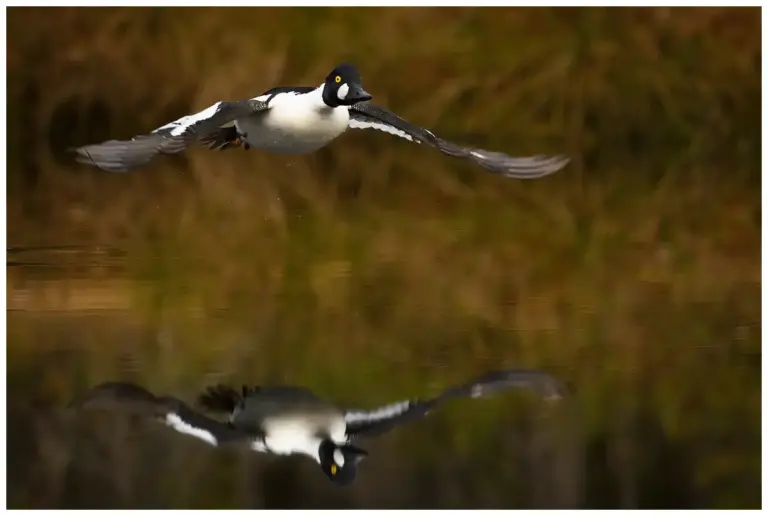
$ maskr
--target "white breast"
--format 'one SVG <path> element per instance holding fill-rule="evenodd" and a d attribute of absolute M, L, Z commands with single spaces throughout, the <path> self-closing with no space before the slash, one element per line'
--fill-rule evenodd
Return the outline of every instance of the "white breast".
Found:
<path fill-rule="evenodd" d="M 283 420 L 264 424 L 265 435 L 265 443 L 268 449 L 273 453 L 281 455 L 289 455 L 298 453 L 310 456 L 319 461 L 318 454 L 320 442 L 320 438 L 316 437 L 312 428 L 306 427 L 304 423 L 297 420 Z"/>
<path fill-rule="evenodd" d="M 247 141 L 251 146 L 279 154 L 302 154 L 311 152 L 327 144 L 345 131 L 349 122 L 349 113 L 346 107 L 329 108 L 322 100 L 322 88 L 306 94 L 280 93 L 270 103 L 270 109 L 262 115 L 236 121 L 237 131 L 247 134 Z"/>
<path fill-rule="evenodd" d="M 330 430 L 330 438 L 340 443 L 345 441 L 346 426 L 342 418 L 330 415 L 323 417 L 315 415 L 310 422 L 303 416 L 290 416 L 286 415 L 270 420 L 265 420 L 263 424 L 265 435 L 265 444 L 272 453 L 284 455 L 289 455 L 298 453 L 312 457 L 319 462 L 319 448 L 321 441 L 320 435 L 324 434 L 324 430 Z"/>

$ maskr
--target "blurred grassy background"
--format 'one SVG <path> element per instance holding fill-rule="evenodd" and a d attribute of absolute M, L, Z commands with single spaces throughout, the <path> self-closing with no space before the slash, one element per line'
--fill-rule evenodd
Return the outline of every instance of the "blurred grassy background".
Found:
<path fill-rule="evenodd" d="M 106 246 L 120 253 L 44 253 L 8 270 L 9 505 L 17 507 L 220 507 L 224 506 L 499 507 L 758 507 L 760 502 L 760 10 L 744 8 L 459 8 L 431 9 L 251 8 L 9 8 L 8 13 L 8 246 L 71 245 Z M 97 381 L 120 378 L 138 380 L 154 391 L 190 396 L 210 381 L 300 383 L 349 403 L 372 404 L 424 393 L 498 366 L 546 368 L 566 380 L 576 392 L 568 410 L 551 412 L 520 397 L 461 405 L 373 443 L 357 484 L 348 490 L 333 490 L 309 463 L 235 456 L 125 421 L 74 421 L 56 408 Z M 66 147 L 139 134 L 220 100 L 252 97 L 278 84 L 315 85 L 342 59 L 356 62 L 375 101 L 446 138 L 512 154 L 567 153 L 574 162 L 555 176 L 532 182 L 511 181 L 379 132 L 353 131 L 314 155 L 302 157 L 197 149 L 122 176 L 72 164 Z"/>

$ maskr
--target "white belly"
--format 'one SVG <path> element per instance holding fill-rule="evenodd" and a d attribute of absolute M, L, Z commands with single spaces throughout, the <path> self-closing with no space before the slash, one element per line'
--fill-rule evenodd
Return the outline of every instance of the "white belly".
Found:
<path fill-rule="evenodd" d="M 347 109 L 308 109 L 304 106 L 285 103 L 274 107 L 262 115 L 258 115 L 244 119 L 237 120 L 235 124 L 239 132 L 247 135 L 246 141 L 253 147 L 280 154 L 303 154 L 312 152 L 324 146 L 348 129 L 349 114 Z"/>
<path fill-rule="evenodd" d="M 266 424 L 264 428 L 267 434 L 265 441 L 267 448 L 273 453 L 284 455 L 289 455 L 295 453 L 301 453 L 313 457 L 317 457 L 320 443 L 320 439 L 314 435 L 314 433 L 306 428 L 299 421 L 281 421 L 279 422 Z"/>
<path fill-rule="evenodd" d="M 286 415 L 275 419 L 264 421 L 264 429 L 267 436 L 265 443 L 268 449 L 273 453 L 287 455 L 295 453 L 300 453 L 314 458 L 319 461 L 318 453 L 321 440 L 320 436 L 322 428 L 330 428 L 330 437 L 337 442 L 344 442 L 346 429 L 343 418 L 329 414 L 323 417 L 315 415 L 314 425 L 307 426 L 306 422 L 303 417 Z"/>

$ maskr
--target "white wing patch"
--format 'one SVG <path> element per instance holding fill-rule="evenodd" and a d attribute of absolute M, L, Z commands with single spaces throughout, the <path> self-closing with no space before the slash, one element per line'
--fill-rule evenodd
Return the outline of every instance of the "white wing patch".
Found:
<path fill-rule="evenodd" d="M 383 122 L 363 120 L 354 118 L 355 117 L 350 116 L 348 127 L 355 129 L 376 129 L 408 140 L 417 143 L 421 143 L 406 132 Z"/>
<path fill-rule="evenodd" d="M 365 411 L 352 411 L 345 413 L 345 420 L 347 424 L 363 421 L 364 422 L 371 422 L 389 419 L 397 416 L 407 411 L 411 405 L 411 401 L 403 401 L 383 406 L 372 411 L 365 412 Z"/>
<path fill-rule="evenodd" d="M 262 102 L 266 102 L 272 95 L 261 95 L 250 99 L 253 100 L 254 100 Z"/>
<path fill-rule="evenodd" d="M 205 120 L 211 117 L 217 112 L 221 102 L 217 102 L 199 113 L 188 115 L 158 128 L 152 131 L 154 133 L 166 129 L 172 128 L 171 135 L 176 136 L 183 134 L 190 126 L 202 120 Z"/>
<path fill-rule="evenodd" d="M 262 453 L 267 453 L 268 451 L 266 444 L 261 440 L 253 440 L 250 444 L 250 448 L 254 451 Z"/>
<path fill-rule="evenodd" d="M 168 413 L 166 416 L 165 423 L 169 426 L 182 433 L 190 435 L 207 442 L 213 446 L 217 446 L 218 442 L 216 438 L 209 432 L 203 429 L 194 427 L 184 421 L 175 413 Z"/>

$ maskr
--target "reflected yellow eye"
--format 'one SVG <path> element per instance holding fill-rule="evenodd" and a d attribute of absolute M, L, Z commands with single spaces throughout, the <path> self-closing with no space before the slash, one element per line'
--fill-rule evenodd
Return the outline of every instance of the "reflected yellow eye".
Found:
<path fill-rule="evenodd" d="M 337 471 L 337 466 L 334 464 L 332 464 L 330 470 L 332 475 L 335 475 Z"/>
<path fill-rule="evenodd" d="M 338 83 L 340 83 L 342 79 L 341 77 L 337 75 L 335 78 L 335 82 Z"/>

